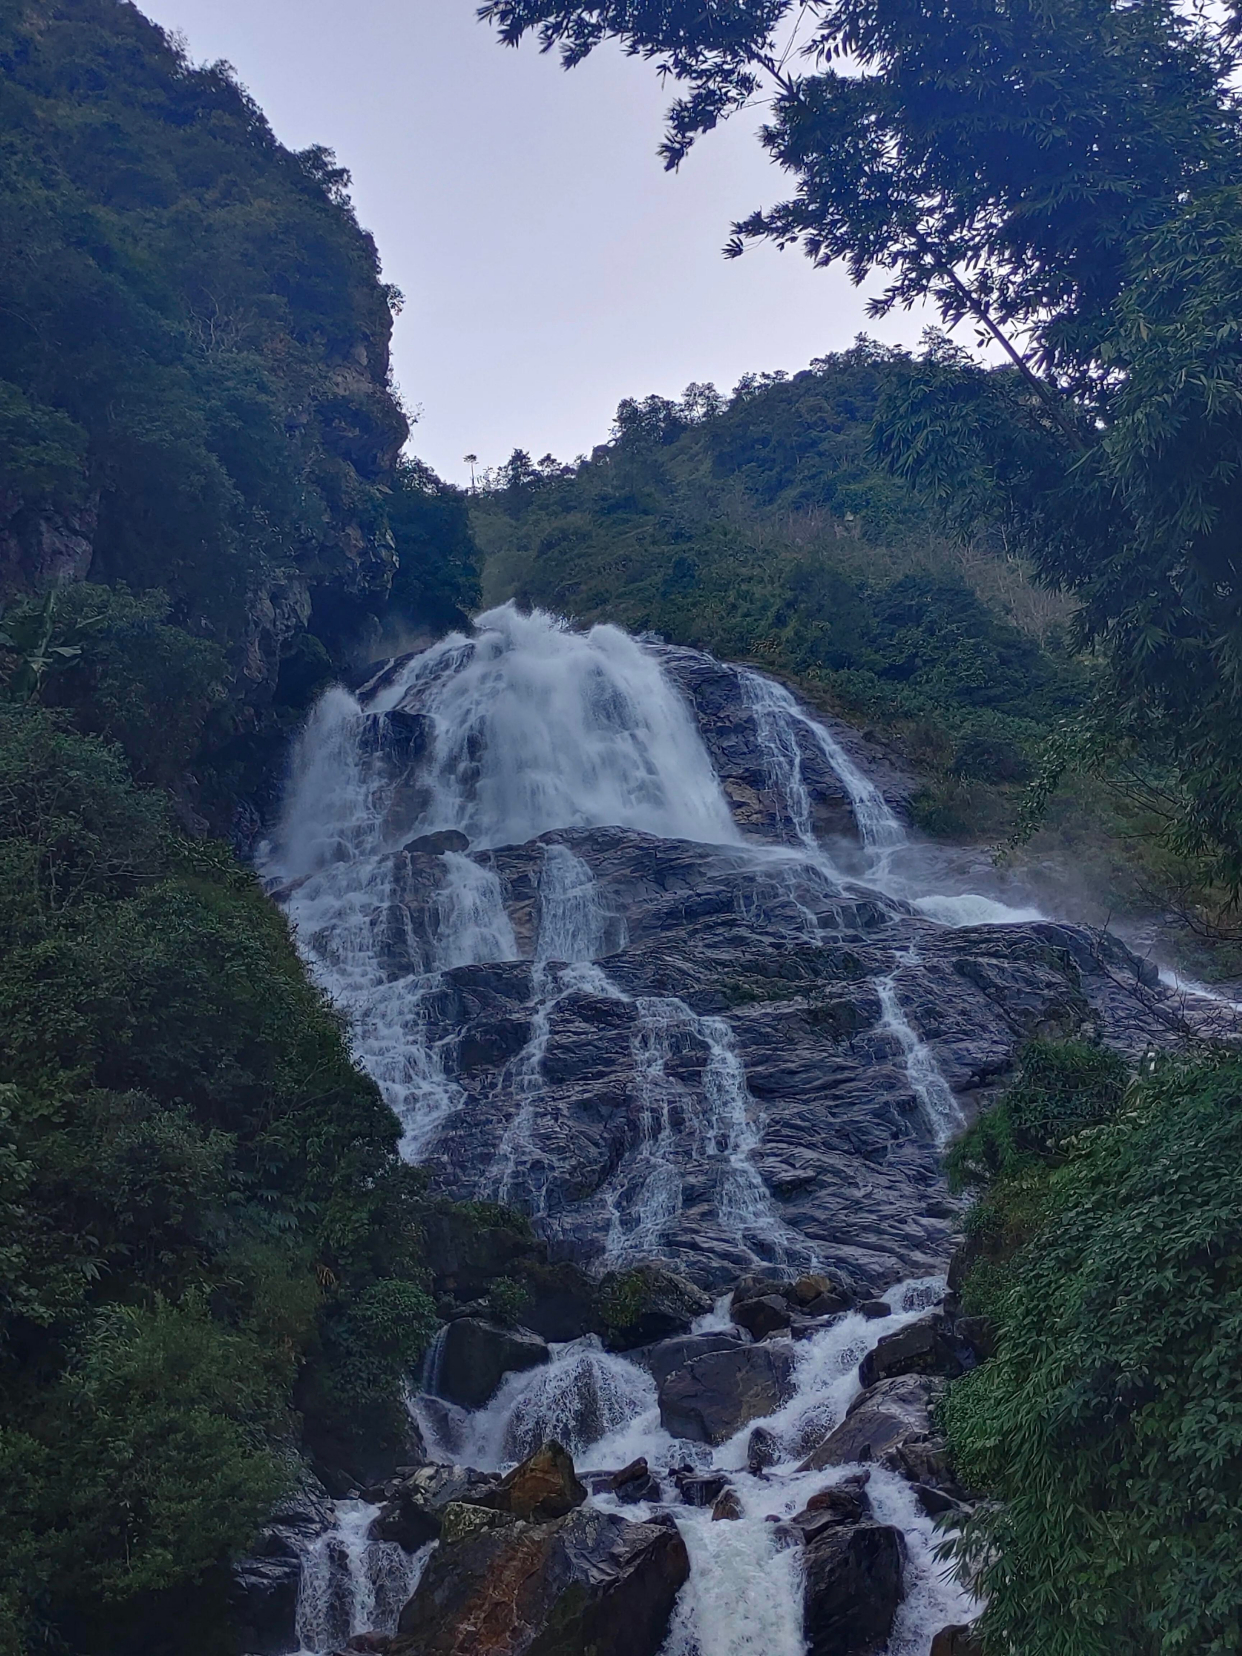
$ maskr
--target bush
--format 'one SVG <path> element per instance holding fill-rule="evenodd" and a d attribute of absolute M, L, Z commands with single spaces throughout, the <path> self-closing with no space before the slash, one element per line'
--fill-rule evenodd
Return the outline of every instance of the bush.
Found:
<path fill-rule="evenodd" d="M 117 749 L 67 728 L 65 712 L 0 705 L 0 914 L 7 956 L 0 984 L 0 1402 L 6 1547 L 0 1593 L 14 1649 L 40 1626 L 85 1653 L 129 1649 L 156 1639 L 147 1612 L 162 1596 L 200 1583 L 246 1540 L 281 1488 L 295 1438 L 294 1385 L 314 1401 L 308 1430 L 348 1437 L 359 1421 L 396 1418 L 405 1381 L 435 1325 L 417 1254 L 422 1180 L 397 1159 L 398 1126 L 372 1083 L 353 1068 L 340 1022 L 307 979 L 281 916 L 225 850 L 179 839 L 161 799 L 135 786 Z"/>
<path fill-rule="evenodd" d="M 1163 1064 L 1131 1092 L 1119 1115 L 1120 1066 L 1103 1054 L 1043 1051 L 1018 1084 L 997 1156 L 970 1156 L 971 1181 L 982 1188 L 994 1235 L 1010 1226 L 1014 1244 L 968 1278 L 967 1293 L 996 1326 L 997 1355 L 951 1388 L 942 1414 L 960 1477 L 987 1496 L 954 1548 L 958 1564 L 988 1601 L 982 1625 L 988 1655 L 1013 1652 L 1058 1656 L 1225 1656 L 1242 1640 L 1242 1564 L 1234 1540 L 1242 1523 L 1242 1375 L 1237 1360 L 1242 1324 L 1242 1064 L 1232 1055 Z"/>

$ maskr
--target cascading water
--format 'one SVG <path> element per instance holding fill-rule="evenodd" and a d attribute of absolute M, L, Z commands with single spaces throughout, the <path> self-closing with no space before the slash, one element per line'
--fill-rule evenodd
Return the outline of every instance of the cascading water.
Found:
<path fill-rule="evenodd" d="M 303 1656 L 318 1656 L 341 1649 L 353 1636 L 367 1632 L 394 1633 L 401 1609 L 414 1591 L 431 1547 L 409 1555 L 397 1544 L 369 1540 L 368 1532 L 380 1508 L 359 1500 L 338 1502 L 336 1525 L 312 1544 L 303 1559 L 295 1628 Z"/>
<path fill-rule="evenodd" d="M 945 970 L 944 930 L 1038 918 L 976 893 L 928 889 L 922 855 L 875 784 L 784 687 L 750 670 L 734 670 L 739 719 L 725 729 L 694 710 L 650 649 L 607 625 L 585 633 L 506 605 L 421 654 L 389 665 L 355 696 L 336 688 L 322 699 L 296 747 L 282 824 L 260 863 L 317 978 L 349 1018 L 356 1052 L 403 1125 L 403 1154 L 428 1164 L 448 1189 L 510 1201 L 594 1270 L 668 1258 L 718 1288 L 758 1264 L 803 1269 L 839 1258 L 875 1286 L 941 1262 L 948 1228 L 936 1183 L 936 1152 L 961 1122 L 956 1094 L 906 1011 L 917 974 L 961 996 L 959 1045 L 987 1009 L 988 961 L 964 975 Z M 848 1316 L 798 1346 L 795 1396 L 766 1422 L 785 1458 L 768 1481 L 745 1472 L 745 1434 L 701 1458 L 732 1469 L 744 1516 L 729 1524 L 677 1509 L 693 1564 L 665 1656 L 801 1656 L 797 1557 L 774 1526 L 837 1474 L 795 1474 L 799 1457 L 844 1416 L 864 1351 L 928 1303 L 916 1282 L 886 1320 Z M 549 1366 L 507 1379 L 485 1411 L 424 1410 L 425 1437 L 441 1455 L 483 1468 L 509 1465 L 553 1434 L 588 1464 L 616 1467 L 641 1454 L 658 1471 L 701 1451 L 662 1431 L 651 1376 L 590 1338 L 555 1350 Z M 391 1621 L 385 1571 L 398 1565 L 365 1541 L 364 1508 L 343 1502 L 338 1526 L 307 1561 L 299 1626 L 306 1650 L 328 1650 L 367 1621 Z M 888 1656 L 925 1656 L 934 1629 L 971 1608 L 939 1578 L 930 1528 L 898 1479 L 874 1471 L 874 1510 L 907 1534 L 910 1585 Z M 815 766 L 827 767 L 851 805 L 863 858 L 861 877 L 842 876 L 816 838 Z M 707 739 L 754 748 L 753 776 L 726 797 Z M 769 844 L 741 834 L 729 805 L 775 799 Z M 963 1077 L 996 1062 L 993 1048 L 956 1062 Z M 429 1353 L 425 1387 L 434 1392 L 442 1340 Z"/>

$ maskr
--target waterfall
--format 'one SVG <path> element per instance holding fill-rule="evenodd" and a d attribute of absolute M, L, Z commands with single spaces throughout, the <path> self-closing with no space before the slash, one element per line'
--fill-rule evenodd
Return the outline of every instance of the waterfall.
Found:
<path fill-rule="evenodd" d="M 380 1507 L 356 1500 L 337 1502 L 337 1524 L 312 1544 L 303 1558 L 295 1625 L 302 1656 L 326 1656 L 341 1649 L 353 1636 L 367 1632 L 394 1633 L 401 1610 L 415 1589 L 431 1549 L 427 1547 L 411 1555 L 394 1543 L 371 1541 L 367 1533 Z"/>
<path fill-rule="evenodd" d="M 852 1312 L 794 1348 L 797 1363 L 792 1398 L 771 1416 L 748 1423 L 735 1437 L 715 1450 L 669 1436 L 660 1424 L 655 1383 L 637 1361 L 603 1352 L 593 1337 L 554 1348 L 548 1366 L 508 1377 L 487 1407 L 464 1419 L 451 1446 L 437 1439 L 437 1421 L 428 1413 L 419 1416 L 430 1443 L 460 1463 L 500 1471 L 552 1436 L 566 1445 L 580 1468 L 617 1468 L 642 1455 L 656 1476 L 668 1483 L 672 1469 L 692 1457 L 702 1469 L 727 1469 L 744 1516 L 731 1522 L 712 1522 L 710 1509 L 671 1507 L 691 1558 L 691 1575 L 679 1598 L 662 1656 L 802 1656 L 800 1555 L 770 1519 L 787 1519 L 804 1507 L 811 1495 L 859 1469 L 848 1467 L 798 1474 L 800 1459 L 842 1421 L 859 1388 L 858 1364 L 880 1339 L 901 1329 L 938 1301 L 945 1287 L 941 1279 L 916 1279 L 889 1290 L 890 1316 L 871 1320 Z M 877 1520 L 901 1528 L 907 1543 L 906 1590 L 886 1656 L 926 1656 L 932 1636 L 942 1625 L 971 1620 L 979 1607 L 949 1578 L 936 1555 L 937 1534 L 901 1478 L 874 1467 L 868 1488 Z M 778 1441 L 780 1458 L 765 1478 L 745 1471 L 747 1442 L 756 1425 L 765 1427 Z M 619 1505 L 609 1495 L 596 1495 L 595 1503 L 633 1518 L 645 1518 L 652 1507 Z"/>
<path fill-rule="evenodd" d="M 736 669 L 744 700 L 751 712 L 773 786 L 784 799 L 790 820 L 802 844 L 809 850 L 817 849 L 809 795 L 803 773 L 799 736 L 800 731 L 818 748 L 847 794 L 863 846 L 874 868 L 882 872 L 886 854 L 906 845 L 909 836 L 876 785 L 865 776 L 826 727 L 803 710 L 786 687 L 750 669 Z"/>
<path fill-rule="evenodd" d="M 375 700 L 376 713 L 399 708 L 429 716 L 434 728 L 422 830 L 461 830 L 475 849 L 522 842 L 557 828 L 620 825 L 667 837 L 734 843 L 739 838 L 714 770 L 695 729 L 690 710 L 651 654 L 618 628 L 602 624 L 583 634 L 538 610 L 525 616 L 509 603 L 477 617 L 472 640 L 455 633 L 412 659 Z"/>
<path fill-rule="evenodd" d="M 282 821 L 258 859 L 315 977 L 348 1018 L 355 1052 L 402 1124 L 401 1152 L 453 1191 L 520 1206 L 546 1238 L 594 1271 L 665 1259 L 714 1287 L 763 1265 L 793 1274 L 845 1256 L 874 1282 L 916 1277 L 887 1295 L 891 1317 L 846 1314 L 794 1345 L 794 1389 L 786 1404 L 717 1448 L 670 1438 L 660 1424 L 656 1385 L 639 1361 L 604 1351 L 594 1335 L 553 1348 L 549 1364 L 505 1378 L 487 1407 L 469 1414 L 437 1398 L 446 1334 L 428 1352 L 415 1412 L 433 1456 L 500 1471 L 555 1436 L 583 1469 L 617 1468 L 642 1455 L 659 1479 L 686 1462 L 728 1470 L 743 1516 L 714 1524 L 708 1512 L 672 1504 L 693 1564 L 663 1656 L 802 1656 L 800 1557 L 780 1525 L 848 1469 L 799 1474 L 801 1458 L 845 1417 L 866 1351 L 935 1303 L 941 1285 L 915 1274 L 935 1266 L 949 1226 L 933 1189 L 937 1151 L 962 1124 L 956 1097 L 910 1015 L 941 961 L 945 931 L 1038 918 L 964 886 L 944 854 L 921 844 L 834 736 L 781 685 L 750 669 L 711 670 L 733 701 L 692 705 L 665 670 L 660 652 L 607 625 L 584 631 L 506 605 L 419 654 L 391 663 L 356 693 L 330 689 L 310 716 L 294 750 Z M 427 1557 L 366 1539 L 376 1508 L 343 1500 L 334 1527 L 305 1553 L 297 1630 L 305 1652 L 321 1656 L 360 1632 L 390 1630 Z M 876 1517 L 907 1536 L 907 1591 L 886 1656 L 926 1656 L 934 1630 L 976 1609 L 942 1575 L 932 1526 L 901 1479 L 875 1467 L 869 1487 Z M 861 875 L 843 874 L 816 838 L 817 797 L 848 798 L 862 852 Z M 769 1430 L 781 1457 L 766 1479 L 746 1470 L 747 1440 L 757 1423 Z M 710 753 L 751 814 L 749 840 L 737 828 Z M 886 1201 L 929 1198 L 920 1212 L 866 1203 L 891 1170 Z M 776 844 L 756 844 L 754 824 L 774 815 Z M 881 1100 L 856 1133 L 858 1097 Z M 565 1144 L 586 1146 L 565 1176 Z M 815 1203 L 833 1210 L 818 1232 Z"/>
<path fill-rule="evenodd" d="M 895 1038 L 902 1049 L 908 1080 L 922 1107 L 929 1128 L 937 1145 L 943 1147 L 955 1131 L 963 1125 L 962 1113 L 955 1097 L 943 1076 L 929 1047 L 913 1028 L 899 1002 L 896 985 L 901 967 L 916 964 L 917 957 L 912 949 L 901 957 L 892 972 L 875 981 L 883 1016 L 881 1028 Z"/>

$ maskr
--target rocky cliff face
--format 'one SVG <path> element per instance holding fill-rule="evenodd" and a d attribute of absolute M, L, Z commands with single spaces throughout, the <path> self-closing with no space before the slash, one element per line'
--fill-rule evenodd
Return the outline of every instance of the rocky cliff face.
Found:
<path fill-rule="evenodd" d="M 857 1292 L 943 1269 L 957 1217 L 939 1174 L 939 1151 L 1034 1034 L 1086 1034 L 1133 1045 L 1149 1036 L 1136 963 L 1118 944 L 1054 922 L 1019 917 L 990 898 L 947 890 L 844 744 L 772 682 L 688 651 L 638 646 L 607 627 L 584 638 L 505 610 L 483 619 L 479 640 L 455 639 L 380 673 L 355 701 L 339 693 L 306 735 L 280 849 L 268 862 L 316 970 L 357 1021 L 359 1051 L 406 1124 L 408 1149 L 454 1197 L 487 1196 L 522 1208 L 557 1251 L 597 1271 L 660 1258 L 714 1290 L 758 1265 L 833 1269 Z"/>

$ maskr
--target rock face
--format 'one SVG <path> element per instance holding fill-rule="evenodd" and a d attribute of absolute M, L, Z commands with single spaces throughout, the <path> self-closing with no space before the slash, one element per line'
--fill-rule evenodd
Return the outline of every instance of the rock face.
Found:
<path fill-rule="evenodd" d="M 879 1382 L 859 1395 L 850 1406 L 845 1419 L 803 1462 L 800 1471 L 822 1470 L 831 1466 L 873 1462 L 889 1464 L 908 1447 L 929 1442 L 933 1437 L 930 1409 L 936 1388 L 933 1379 L 910 1375 Z"/>
<path fill-rule="evenodd" d="M 441 1465 L 431 1465 L 417 1470 L 402 1483 L 394 1494 L 382 1507 L 371 1527 L 371 1536 L 374 1540 L 395 1542 L 411 1553 L 441 1536 L 446 1508 L 455 1502 L 479 1505 L 498 1488 L 501 1481 L 498 1475 L 482 1473 L 470 1468 Z"/>
<path fill-rule="evenodd" d="M 886 1646 L 901 1596 L 905 1545 L 900 1530 L 865 1522 L 854 1526 L 825 1525 L 807 1542 L 805 1559 L 804 1622 L 807 1656 L 874 1656 Z"/>
<path fill-rule="evenodd" d="M 517 1518 L 538 1522 L 562 1517 L 586 1499 L 587 1491 L 576 1477 L 572 1459 L 560 1444 L 550 1441 L 503 1477 L 495 1492 L 487 1497 L 487 1503 L 501 1512 Z"/>
<path fill-rule="evenodd" d="M 656 1656 L 666 1636 L 673 1603 L 690 1570 L 685 1546 L 675 1527 L 661 1523 L 635 1523 L 593 1509 L 579 1509 L 557 1521 L 540 1524 L 512 1522 L 437 1548 L 388 1648 L 392 1656 L 522 1656 L 535 1650 L 542 1656 Z"/>
<path fill-rule="evenodd" d="M 894 1333 L 881 1339 L 860 1364 L 859 1377 L 864 1387 L 905 1374 L 925 1374 L 956 1378 L 976 1362 L 973 1349 L 958 1337 L 948 1319 L 938 1314 L 930 1314 Z"/>
<path fill-rule="evenodd" d="M 737 1346 L 699 1356 L 669 1375 L 659 1387 L 660 1422 L 671 1435 L 713 1445 L 722 1444 L 749 1421 L 773 1413 L 791 1394 L 795 1357 L 788 1346 L 766 1345 Z"/>
<path fill-rule="evenodd" d="M 1127 988 L 1144 970 L 1120 944 L 1051 922 L 960 924 L 990 905 L 929 895 L 922 908 L 869 884 L 858 822 L 899 842 L 903 829 L 844 749 L 899 802 L 900 780 L 844 730 L 822 728 L 771 681 L 690 651 L 634 647 L 621 677 L 611 675 L 623 643 L 603 649 L 510 616 L 478 648 L 513 694 L 494 712 L 482 679 L 458 695 L 475 647 L 463 640 L 390 665 L 363 694 L 357 737 L 368 821 L 383 819 L 383 845 L 361 862 L 314 871 L 286 900 L 325 982 L 355 995 L 338 962 L 365 952 L 375 982 L 357 1011 L 364 1057 L 382 1078 L 439 1193 L 497 1200 L 524 1210 L 554 1254 L 600 1277 L 657 1260 L 714 1294 L 755 1269 L 824 1273 L 831 1286 L 790 1308 L 792 1316 L 827 1316 L 904 1278 L 943 1271 L 959 1216 L 939 1173 L 940 1144 L 1006 1076 L 1019 1046 L 1033 1034 L 1097 1032 L 1132 1047 L 1161 1032 Z M 688 1328 L 686 1310 L 627 1315 L 621 1291 L 606 1330 L 613 1350 L 645 1345 Z M 537 781 L 506 768 L 526 727 L 546 734 Z M 934 848 L 910 848 L 913 890 L 944 891 Z M 359 930 L 358 886 L 366 886 L 365 938 Z M 814 831 L 830 837 L 828 853 L 808 850 Z M 683 732 L 653 747 L 652 729 Z M 666 831 L 609 824 L 662 821 Z M 326 844 L 337 827 L 316 822 Z"/>
<path fill-rule="evenodd" d="M 507 1373 L 524 1370 L 547 1363 L 549 1355 L 547 1344 L 530 1331 L 505 1328 L 482 1319 L 466 1317 L 448 1324 L 441 1352 L 434 1386 L 438 1395 L 465 1408 L 479 1408 L 488 1401 Z"/>
<path fill-rule="evenodd" d="M 308 1545 L 333 1527 L 334 1507 L 323 1489 L 311 1483 L 281 1504 L 258 1535 L 253 1552 L 234 1565 L 230 1596 L 231 1619 L 239 1647 L 258 1656 L 275 1656 L 296 1648 L 295 1621 L 303 1555 Z"/>

